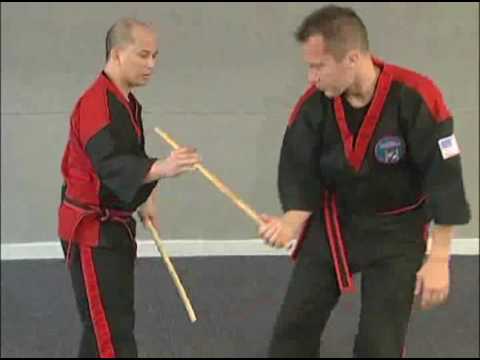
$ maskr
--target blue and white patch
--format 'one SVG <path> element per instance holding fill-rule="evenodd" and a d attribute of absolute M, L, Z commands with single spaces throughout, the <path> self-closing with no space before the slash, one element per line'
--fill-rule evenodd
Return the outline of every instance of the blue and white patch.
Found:
<path fill-rule="evenodd" d="M 394 164 L 399 162 L 403 157 L 405 153 L 405 144 L 404 140 L 400 137 L 396 136 L 387 136 L 380 139 L 377 143 L 375 147 L 375 156 L 377 160 L 381 163 L 386 164 Z"/>
<path fill-rule="evenodd" d="M 444 160 L 457 155 L 460 154 L 460 150 L 454 134 L 451 134 L 453 135 L 438 140 L 439 147 L 441 151 L 442 156 Z"/>

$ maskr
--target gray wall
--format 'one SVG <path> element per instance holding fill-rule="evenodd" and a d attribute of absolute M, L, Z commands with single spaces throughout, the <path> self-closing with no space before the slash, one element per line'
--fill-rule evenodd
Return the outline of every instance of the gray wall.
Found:
<path fill-rule="evenodd" d="M 152 130 L 156 125 L 168 131 L 181 143 L 196 145 L 201 152 L 207 166 L 260 212 L 279 212 L 275 181 L 280 141 L 292 106 L 306 85 L 306 66 L 302 63 L 300 50 L 291 34 L 307 12 L 323 4 L 171 4 L 141 3 L 59 4 L 1 3 L 1 92 L 2 242 L 12 243 L 56 240 L 56 212 L 60 188 L 60 161 L 66 139 L 69 114 L 75 101 L 102 69 L 104 57 L 104 33 L 119 16 L 134 16 L 155 23 L 159 30 L 160 57 L 155 77 L 149 86 L 137 92 L 146 112 L 144 116 L 148 153 L 163 157 L 171 150 Z M 478 237 L 478 145 L 479 93 L 478 4 L 442 3 L 414 4 L 394 3 L 353 5 L 369 28 L 371 44 L 375 53 L 387 61 L 413 68 L 432 77 L 439 84 L 456 119 L 456 132 L 463 151 L 465 183 L 473 211 L 473 223 L 458 229 L 457 237 Z M 165 181 L 161 184 L 160 209 L 163 238 L 241 239 L 257 237 L 255 224 L 199 174 Z M 148 238 L 148 234 L 140 231 L 139 238 Z"/>

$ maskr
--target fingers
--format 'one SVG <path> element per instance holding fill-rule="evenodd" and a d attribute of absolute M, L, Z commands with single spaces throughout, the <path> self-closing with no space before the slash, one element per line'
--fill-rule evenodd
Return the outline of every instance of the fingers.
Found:
<path fill-rule="evenodd" d="M 195 157 L 199 157 L 197 150 L 195 148 L 191 148 L 183 147 L 185 148 L 180 148 L 173 151 L 172 151 L 170 155 L 175 158 L 180 159 Z"/>
<path fill-rule="evenodd" d="M 441 291 L 437 291 L 432 293 L 431 302 L 434 305 L 439 305 L 445 302 L 447 297 L 447 295 L 445 292 Z"/>
<path fill-rule="evenodd" d="M 284 245 L 280 240 L 280 234 L 282 230 L 282 229 L 280 226 L 272 236 L 272 246 L 276 247 L 277 248 L 283 248 L 284 246 Z"/>
<path fill-rule="evenodd" d="M 417 275 L 416 283 L 415 288 L 414 295 L 417 296 L 421 293 L 422 287 L 422 282 L 423 284 L 422 277 Z"/>
<path fill-rule="evenodd" d="M 260 217 L 263 221 L 263 224 L 259 226 L 259 234 L 262 238 L 266 239 L 266 234 L 272 232 L 273 232 L 273 228 L 280 224 L 278 218 L 270 216 L 266 214 L 261 214 Z"/>
<path fill-rule="evenodd" d="M 175 155 L 175 159 L 180 162 L 181 161 L 191 161 L 200 162 L 201 160 L 200 156 L 196 153 L 192 153 L 194 154 Z"/>
<path fill-rule="evenodd" d="M 196 148 L 188 147 L 184 147 L 171 151 L 170 156 L 175 158 L 178 159 L 182 159 L 195 158 L 193 157 L 200 159 L 199 155 Z"/>
<path fill-rule="evenodd" d="M 159 222 L 155 216 L 150 216 L 148 215 L 143 217 L 143 225 L 145 229 L 146 230 L 150 230 L 149 224 L 151 224 L 158 234 L 160 231 L 160 229 Z"/>
<path fill-rule="evenodd" d="M 160 225 L 158 219 L 155 217 L 153 216 L 149 218 L 149 219 L 153 226 L 157 231 L 158 233 L 160 230 Z"/>
<path fill-rule="evenodd" d="M 290 253 L 288 254 L 292 254 L 297 244 L 297 240 L 296 239 L 292 239 L 294 240 L 289 241 L 289 243 L 285 246 L 287 250 Z"/>
<path fill-rule="evenodd" d="M 448 290 L 444 289 L 428 289 L 424 288 L 422 292 L 421 303 L 421 307 L 424 309 L 429 309 L 435 306 L 439 305 L 447 301 L 448 295 Z"/>
<path fill-rule="evenodd" d="M 261 226 L 259 232 L 261 236 L 266 244 L 272 247 L 279 248 L 284 248 L 284 241 L 282 233 L 283 229 L 282 224 L 278 222 L 271 222 Z"/>
<path fill-rule="evenodd" d="M 270 232 L 266 234 L 266 244 L 272 247 L 281 247 L 281 245 L 278 240 L 280 232 L 281 232 L 281 227 L 277 226 L 273 226 L 270 230 Z"/>
<path fill-rule="evenodd" d="M 277 231 L 277 225 L 274 223 L 268 223 L 261 225 L 259 228 L 259 234 L 266 244 L 271 245 L 273 240 L 273 236 Z"/>
<path fill-rule="evenodd" d="M 161 237 L 162 236 L 159 225 L 157 224 L 159 223 L 153 223 L 153 227 L 154 227 L 159 237 Z"/>
<path fill-rule="evenodd" d="M 260 237 L 264 240 L 267 245 L 277 248 L 284 248 L 288 240 L 288 232 L 285 232 L 285 228 L 281 218 L 276 217 L 265 214 L 260 214 L 260 217 L 263 222 L 263 224 L 259 226 L 259 233 Z"/>
<path fill-rule="evenodd" d="M 280 227 L 278 223 L 272 223 L 271 226 L 268 227 L 264 235 L 266 239 L 270 242 L 273 242 L 275 239 L 275 235 L 279 233 Z"/>
<path fill-rule="evenodd" d="M 152 222 L 151 219 L 151 217 L 147 215 L 145 215 L 144 217 L 143 215 L 142 221 L 145 228 L 148 228 L 148 224 Z"/>
<path fill-rule="evenodd" d="M 431 290 L 427 289 L 423 289 L 421 300 L 421 307 L 424 309 L 429 309 L 432 305 L 432 294 Z"/>
<path fill-rule="evenodd" d="M 171 152 L 172 155 L 182 155 L 196 153 L 197 151 L 197 149 L 192 147 L 181 147 L 177 149 L 176 149 Z"/>
<path fill-rule="evenodd" d="M 196 170 L 196 165 L 201 164 L 201 158 L 194 148 L 181 148 L 171 152 L 171 156 L 174 161 L 180 172 L 192 171 Z"/>
<path fill-rule="evenodd" d="M 424 309 L 429 309 L 442 303 L 446 301 L 446 294 L 440 291 L 430 290 L 426 290 L 428 291 L 424 291 L 422 298 L 421 307 Z"/>
<path fill-rule="evenodd" d="M 269 215 L 262 213 L 260 216 L 261 219 L 266 223 L 268 223 L 273 220 L 273 219 L 274 218 Z"/>
<path fill-rule="evenodd" d="M 192 158 L 184 160 L 179 160 L 174 158 L 170 158 L 169 160 L 170 172 L 170 176 L 176 176 L 182 173 L 189 171 L 193 171 L 197 170 L 197 166 L 200 162 L 198 158 Z"/>
<path fill-rule="evenodd" d="M 271 224 L 262 224 L 259 228 L 259 233 L 260 237 L 266 240 L 266 233 L 274 226 Z"/>
<path fill-rule="evenodd" d="M 196 165 L 199 163 L 196 161 L 181 161 L 183 162 L 178 162 L 176 163 L 176 167 L 178 170 L 178 172 L 193 171 L 197 169 Z"/>
<path fill-rule="evenodd" d="M 201 162 L 200 157 L 197 155 L 193 156 L 191 156 L 179 158 L 174 158 L 174 161 L 180 166 L 193 166 Z"/>

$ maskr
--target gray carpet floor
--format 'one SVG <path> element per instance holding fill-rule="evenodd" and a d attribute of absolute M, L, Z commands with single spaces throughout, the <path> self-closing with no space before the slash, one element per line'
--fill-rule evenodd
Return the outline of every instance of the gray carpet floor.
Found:
<path fill-rule="evenodd" d="M 292 264 L 286 257 L 205 257 L 172 259 L 188 291 L 198 316 L 198 321 L 191 325 L 162 260 L 158 258 L 138 258 L 136 272 L 136 336 L 141 357 L 265 357 L 273 323 L 285 292 Z M 80 336 L 80 325 L 74 302 L 72 287 L 63 262 L 59 260 L 1 261 L 1 357 L 75 357 Z M 479 256 L 455 256 L 453 260 L 451 294 L 447 304 L 429 311 L 414 310 L 407 339 L 407 357 L 479 357 Z M 350 357 L 360 308 L 359 294 L 343 296 L 328 324 L 323 340 L 322 357 Z"/>

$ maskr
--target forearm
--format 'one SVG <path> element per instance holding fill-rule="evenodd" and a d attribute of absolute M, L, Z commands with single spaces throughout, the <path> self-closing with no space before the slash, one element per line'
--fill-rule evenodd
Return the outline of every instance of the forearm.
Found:
<path fill-rule="evenodd" d="M 453 235 L 453 225 L 434 225 L 432 232 L 432 239 L 430 253 L 430 259 L 440 259 L 444 260 L 449 258 L 450 254 L 451 243 Z"/>

